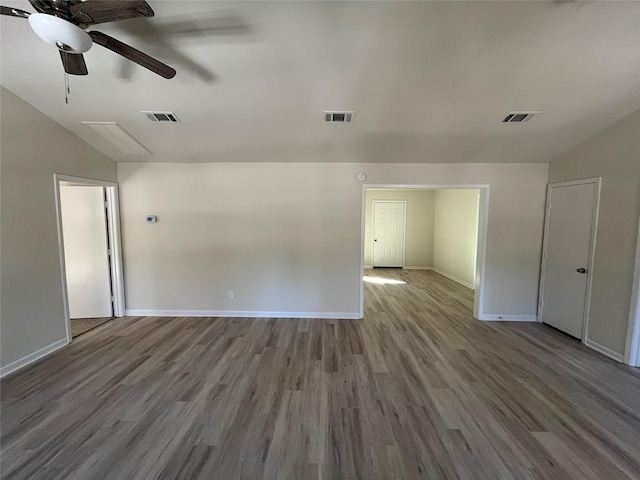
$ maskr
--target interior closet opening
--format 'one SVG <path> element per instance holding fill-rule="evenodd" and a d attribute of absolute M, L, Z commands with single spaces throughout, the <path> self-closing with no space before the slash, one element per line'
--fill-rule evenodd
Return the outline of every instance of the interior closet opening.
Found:
<path fill-rule="evenodd" d="M 56 176 L 56 202 L 57 206 L 60 255 L 68 341 L 75 337 L 100 326 L 113 318 L 124 314 L 124 305 L 122 287 L 122 275 L 117 208 L 117 193 L 115 184 L 71 177 Z"/>

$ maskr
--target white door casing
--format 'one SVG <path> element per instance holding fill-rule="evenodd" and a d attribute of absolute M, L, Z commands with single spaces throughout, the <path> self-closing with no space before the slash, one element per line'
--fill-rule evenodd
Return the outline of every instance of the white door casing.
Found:
<path fill-rule="evenodd" d="M 632 296 L 630 305 L 629 322 L 625 352 L 624 362 L 635 367 L 640 367 L 640 222 L 639 222 L 636 251 L 634 274 L 632 286 Z"/>
<path fill-rule="evenodd" d="M 60 192 L 66 275 L 70 318 L 85 318 L 108 317 L 113 315 L 111 296 L 111 281 L 108 248 L 108 236 L 105 206 L 104 187 L 98 186 L 74 186 L 60 186 Z"/>
<path fill-rule="evenodd" d="M 540 320 L 579 339 L 585 340 L 587 336 L 587 322 L 596 230 L 599 193 L 599 179 L 591 179 L 577 182 L 566 182 L 549 185 L 548 189 L 540 296 Z"/>
<path fill-rule="evenodd" d="M 405 231 L 405 202 L 381 201 L 374 201 L 373 238 L 374 238 L 373 251 L 373 267 L 404 267 Z"/>

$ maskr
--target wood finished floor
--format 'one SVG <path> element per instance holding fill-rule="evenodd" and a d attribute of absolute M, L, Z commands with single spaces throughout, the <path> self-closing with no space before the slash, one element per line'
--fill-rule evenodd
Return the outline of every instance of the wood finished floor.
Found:
<path fill-rule="evenodd" d="M 589 479 L 640 479 L 640 373 L 615 363 L 550 328 L 539 324 L 485 323 L 471 319 L 472 291 L 432 272 L 374 270 L 367 274 L 406 281 L 399 285 L 366 284 L 365 318 L 361 321 L 277 319 L 127 318 L 114 320 L 78 338 L 70 347 L 2 381 L 1 472 L 5 479 L 316 479 Z"/>

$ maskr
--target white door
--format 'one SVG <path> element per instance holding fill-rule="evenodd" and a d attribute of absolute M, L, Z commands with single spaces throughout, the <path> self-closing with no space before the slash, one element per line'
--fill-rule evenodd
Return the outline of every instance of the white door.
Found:
<path fill-rule="evenodd" d="M 374 228 L 373 267 L 403 267 L 405 222 L 405 202 L 388 202 L 376 201 L 374 204 Z"/>
<path fill-rule="evenodd" d="M 594 227 L 598 192 L 598 184 L 596 182 L 571 185 L 550 185 L 548 199 L 546 243 L 544 266 L 543 288 L 541 298 L 541 320 L 546 323 L 577 338 L 583 338 L 583 330 L 591 254 L 593 246 L 595 231 Z"/>
<path fill-rule="evenodd" d="M 104 192 L 103 186 L 61 186 L 60 190 L 65 262 L 70 318 L 112 317 L 111 286 Z"/>

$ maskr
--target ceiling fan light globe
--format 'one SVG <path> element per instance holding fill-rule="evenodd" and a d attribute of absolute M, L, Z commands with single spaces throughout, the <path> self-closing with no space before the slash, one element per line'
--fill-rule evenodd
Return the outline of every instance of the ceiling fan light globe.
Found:
<path fill-rule="evenodd" d="M 46 14 L 40 13 L 33 13 L 28 18 L 30 25 L 33 30 L 43 41 L 59 48 L 58 44 L 65 45 L 64 51 L 71 53 L 78 54 L 83 53 L 89 50 L 93 44 L 91 37 L 83 30 L 77 26 L 61 18 Z"/>

